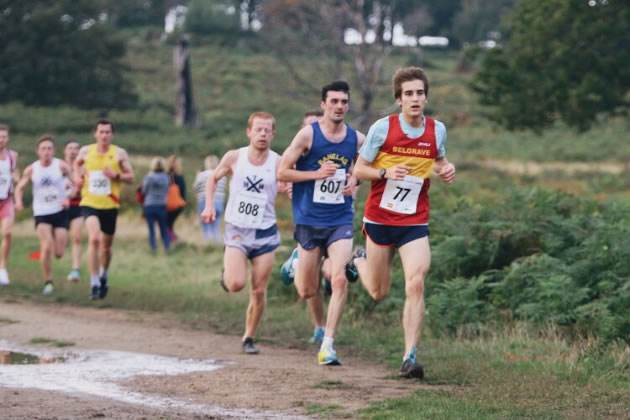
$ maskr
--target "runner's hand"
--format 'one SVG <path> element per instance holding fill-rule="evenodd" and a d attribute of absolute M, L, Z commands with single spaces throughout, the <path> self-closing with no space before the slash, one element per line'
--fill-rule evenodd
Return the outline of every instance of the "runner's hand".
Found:
<path fill-rule="evenodd" d="M 352 196 L 355 190 L 357 180 L 353 175 L 347 174 L 347 180 L 344 186 L 343 191 L 343 195 L 346 196 Z"/>
<path fill-rule="evenodd" d="M 412 168 L 408 166 L 404 165 L 398 165 L 394 167 L 387 169 L 385 174 L 385 178 L 395 180 L 403 180 L 404 178 Z"/>
<path fill-rule="evenodd" d="M 453 182 L 455 178 L 455 166 L 451 163 L 449 163 L 442 167 L 438 173 L 439 177 L 441 178 L 443 182 L 449 184 Z"/>
<path fill-rule="evenodd" d="M 103 168 L 103 174 L 108 178 L 112 179 L 116 178 L 117 175 L 118 174 L 109 167 L 107 166 Z"/>
<path fill-rule="evenodd" d="M 23 202 L 20 200 L 16 200 L 14 206 L 15 210 L 19 212 L 20 211 L 22 211 L 24 209 Z"/>
<path fill-rule="evenodd" d="M 206 205 L 204 209 L 201 214 L 201 218 L 204 223 L 213 223 L 216 219 L 216 210 L 213 205 Z"/>
<path fill-rule="evenodd" d="M 324 179 L 334 175 L 336 172 L 337 167 L 335 163 L 329 160 L 325 162 L 321 166 L 317 171 L 317 178 L 315 179 Z"/>
<path fill-rule="evenodd" d="M 62 207 L 64 208 L 68 208 L 70 205 L 70 200 L 67 196 L 62 202 Z"/>

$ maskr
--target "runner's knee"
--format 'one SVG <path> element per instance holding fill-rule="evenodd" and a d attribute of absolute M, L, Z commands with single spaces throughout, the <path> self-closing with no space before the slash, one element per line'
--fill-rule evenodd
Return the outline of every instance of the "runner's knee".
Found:
<path fill-rule="evenodd" d="M 345 274 L 340 274 L 342 275 L 333 276 L 331 280 L 331 286 L 334 294 L 335 293 L 346 293 L 348 284 Z"/>
<path fill-rule="evenodd" d="M 266 292 L 265 288 L 259 287 L 261 288 L 256 288 L 252 290 L 251 296 L 253 301 L 260 304 L 264 303 L 266 298 Z"/>
<path fill-rule="evenodd" d="M 303 287 L 297 286 L 297 290 L 300 297 L 302 299 L 306 300 L 311 298 L 317 294 L 318 292 L 318 287 L 302 286 Z"/>
<path fill-rule="evenodd" d="M 422 296 L 424 292 L 424 274 L 420 273 L 415 275 L 407 282 L 406 287 L 406 296 Z"/>
<path fill-rule="evenodd" d="M 88 242 L 90 246 L 97 247 L 100 245 L 100 240 L 99 235 L 93 235 L 89 237 Z"/>
<path fill-rule="evenodd" d="M 12 232 L 10 228 L 8 228 L 3 231 L 2 238 L 5 240 L 10 240 L 12 237 Z"/>

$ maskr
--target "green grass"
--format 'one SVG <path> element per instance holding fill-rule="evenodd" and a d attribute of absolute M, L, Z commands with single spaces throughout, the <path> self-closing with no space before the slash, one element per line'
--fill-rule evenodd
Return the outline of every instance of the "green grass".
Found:
<path fill-rule="evenodd" d="M 67 341 L 58 340 L 44 337 L 35 337 L 28 341 L 32 344 L 43 344 L 60 348 L 73 346 L 76 344 L 75 343 Z"/>
<path fill-rule="evenodd" d="M 520 418 L 621 418 L 630 413 L 630 354 L 624 345 L 602 349 L 595 342 L 568 342 L 552 330 L 538 331 L 525 324 L 519 325 L 472 339 L 441 337 L 426 329 L 420 348 L 420 358 L 426 369 L 425 385 L 410 397 L 377 403 L 350 415 L 341 407 L 323 404 L 305 407 L 306 412 L 327 418 L 358 417 L 369 419 L 444 418 L 486 418 L 497 419 Z M 76 285 L 63 280 L 70 265 L 68 256 L 53 264 L 54 278 L 58 279 L 52 299 L 60 303 L 170 313 L 187 323 L 201 329 L 211 328 L 219 333 L 240 334 L 243 328 L 247 293 L 225 295 L 218 284 L 221 262 L 220 247 L 184 245 L 169 257 L 151 256 L 144 240 L 126 239 L 116 242 L 114 261 L 110 275 L 111 293 L 105 301 L 89 302 L 86 278 Z M 349 303 L 336 342 L 337 351 L 377 363 L 385 363 L 395 381 L 407 381 L 396 377 L 401 362 L 402 342 L 398 311 L 376 311 L 370 316 L 359 316 L 353 312 L 352 300 L 365 294 L 361 288 L 352 286 Z M 312 352 L 305 342 L 312 329 L 304 303 L 297 303 L 294 289 L 283 286 L 278 279 L 278 266 L 291 250 L 290 246 L 281 247 L 269 288 L 268 307 L 258 335 L 267 343 L 290 346 Z M 27 259 L 27 254 L 38 246 L 35 238 L 25 237 L 15 241 L 12 256 L 12 287 L 4 289 L 10 297 L 38 302 L 51 301 L 42 295 L 38 264 Z M 355 384 L 337 381 L 322 381 L 309 385 L 315 388 L 333 389 L 350 388 Z M 387 299 L 382 305 L 396 304 Z"/>

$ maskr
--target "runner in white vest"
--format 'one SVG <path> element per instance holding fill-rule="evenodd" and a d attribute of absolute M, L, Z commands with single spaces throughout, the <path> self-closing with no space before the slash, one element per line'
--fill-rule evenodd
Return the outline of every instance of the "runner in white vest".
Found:
<path fill-rule="evenodd" d="M 242 345 L 244 352 L 248 354 L 259 354 L 253 339 L 265 307 L 267 283 L 273 267 L 275 250 L 280 245 L 280 238 L 276 224 L 275 201 L 278 190 L 284 193 L 287 189 L 285 184 L 278 185 L 276 175 L 280 159 L 278 155 L 270 149 L 270 143 L 275 134 L 275 120 L 271 114 L 264 112 L 255 112 L 249 118 L 246 132 L 250 142 L 249 146 L 227 152 L 207 182 L 205 207 L 201 215 L 203 222 L 212 223 L 216 217 L 216 210 L 213 203 L 217 184 L 225 175 L 232 175 L 225 218 L 226 222 L 224 237 L 225 248 L 224 259 L 224 269 L 220 283 L 226 292 L 237 292 L 245 287 L 247 280 L 247 260 L 251 260 L 251 290 Z"/>
<path fill-rule="evenodd" d="M 71 172 L 70 166 L 64 161 L 54 157 L 55 151 L 54 139 L 47 134 L 38 139 L 37 152 L 39 159 L 25 169 L 23 176 L 16 188 L 15 195 L 15 209 L 20 212 L 24 207 L 22 198 L 24 190 L 30 181 L 33 185 L 33 212 L 36 230 L 40 241 L 40 260 L 45 284 L 42 294 L 49 295 L 54 291 L 51 267 L 51 257 L 53 252 L 57 259 L 62 257 L 66 246 L 68 225 L 69 225 L 68 215 L 65 209 L 68 205 L 66 186 L 66 178 Z"/>
<path fill-rule="evenodd" d="M 9 284 L 9 278 L 7 270 L 7 264 L 11 246 L 12 232 L 14 217 L 13 184 L 19 180 L 19 172 L 17 168 L 17 162 L 18 154 L 14 151 L 8 149 L 7 146 L 9 139 L 9 127 L 0 123 L 0 226 L 2 230 L 2 243 L 0 249 L 0 286 L 5 286 Z"/>

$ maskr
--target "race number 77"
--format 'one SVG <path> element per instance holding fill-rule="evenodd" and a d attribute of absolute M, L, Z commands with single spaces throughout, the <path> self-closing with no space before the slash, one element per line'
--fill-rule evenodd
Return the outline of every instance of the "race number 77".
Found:
<path fill-rule="evenodd" d="M 393 198 L 395 200 L 399 199 L 399 197 L 404 191 L 404 193 L 400 199 L 400 201 L 404 201 L 407 196 L 411 190 L 410 188 L 403 188 L 399 186 L 396 186 L 397 191 Z"/>

